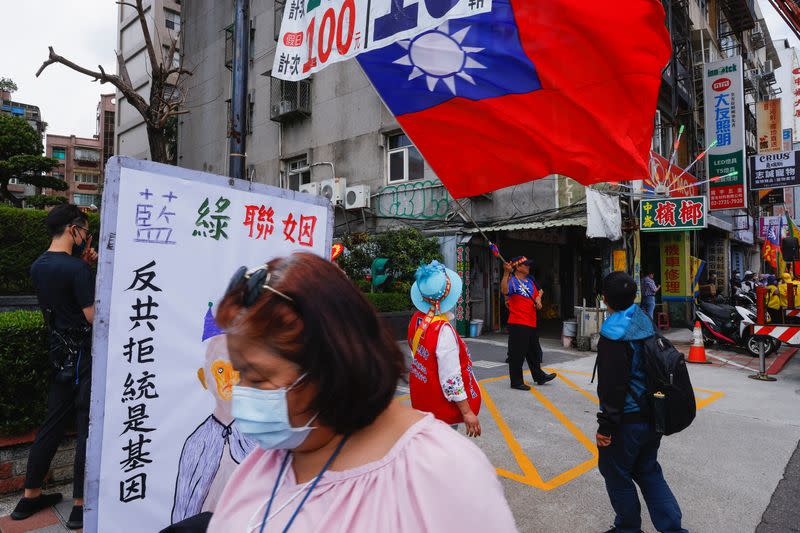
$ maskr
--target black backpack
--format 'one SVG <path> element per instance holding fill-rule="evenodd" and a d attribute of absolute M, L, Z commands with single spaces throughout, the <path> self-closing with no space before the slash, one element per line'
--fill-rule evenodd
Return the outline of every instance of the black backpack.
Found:
<path fill-rule="evenodd" d="M 679 432 L 688 427 L 696 417 L 696 402 L 684 355 L 674 347 L 672 343 L 661 335 L 657 334 L 644 340 L 641 353 L 647 385 L 646 398 L 641 401 L 646 401 L 656 432 L 669 435 Z"/>
<path fill-rule="evenodd" d="M 648 415 L 654 426 L 656 432 L 666 435 L 677 433 L 690 426 L 696 415 L 696 402 L 684 355 L 666 338 L 657 333 L 655 335 L 644 340 L 640 356 L 640 361 L 646 377 L 646 390 L 644 395 L 638 399 L 642 412 Z"/>

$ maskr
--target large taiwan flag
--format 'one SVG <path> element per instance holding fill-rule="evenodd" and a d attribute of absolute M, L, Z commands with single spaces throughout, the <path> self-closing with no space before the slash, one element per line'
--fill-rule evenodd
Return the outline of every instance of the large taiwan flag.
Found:
<path fill-rule="evenodd" d="M 626 0 L 620 3 L 583 0 L 493 0 L 491 12 L 447 22 L 435 29 L 357 57 L 378 93 L 454 197 L 471 196 L 559 173 L 585 184 L 646 178 L 656 105 L 662 71 L 669 59 L 671 48 L 663 9 L 659 0 Z"/>

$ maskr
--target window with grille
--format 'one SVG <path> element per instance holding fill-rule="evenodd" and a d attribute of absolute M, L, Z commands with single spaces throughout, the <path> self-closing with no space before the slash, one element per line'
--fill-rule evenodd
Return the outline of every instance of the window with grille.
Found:
<path fill-rule="evenodd" d="M 80 148 L 74 148 L 74 158 L 76 161 L 96 163 L 100 160 L 100 152 L 94 149 Z"/>
<path fill-rule="evenodd" d="M 93 194 L 73 193 L 73 203 L 79 206 L 83 206 L 87 207 L 93 204 L 96 204 L 98 196 Z"/>
<path fill-rule="evenodd" d="M 288 189 L 295 191 L 299 191 L 301 185 L 309 184 L 311 181 L 311 172 L 308 164 L 308 160 L 306 155 L 285 161 L 286 174 L 288 178 Z"/>
<path fill-rule="evenodd" d="M 180 31 L 181 25 L 181 20 L 180 13 L 167 9 L 165 9 L 165 24 L 168 29 L 176 31 Z"/>
<path fill-rule="evenodd" d="M 409 181 L 421 180 L 424 176 L 424 161 L 420 153 L 406 135 L 402 133 L 387 135 L 387 181 L 389 184 Z"/>
<path fill-rule="evenodd" d="M 99 176 L 94 174 L 76 173 L 74 175 L 74 180 L 76 183 L 97 184 L 99 183 Z"/>

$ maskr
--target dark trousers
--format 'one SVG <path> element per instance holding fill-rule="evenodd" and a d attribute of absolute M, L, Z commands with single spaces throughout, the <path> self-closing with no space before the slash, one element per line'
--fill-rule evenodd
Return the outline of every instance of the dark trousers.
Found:
<path fill-rule="evenodd" d="M 660 437 L 648 423 L 623 423 L 613 437 L 610 446 L 599 448 L 598 468 L 604 478 L 612 506 L 616 514 L 615 525 L 616 531 L 623 533 L 638 533 L 641 528 L 641 509 L 635 484 L 641 489 L 654 526 L 659 532 L 672 533 L 688 533 L 681 526 L 681 510 L 664 477 L 657 459 Z"/>
<path fill-rule="evenodd" d="M 76 443 L 74 465 L 73 498 L 83 498 L 86 446 L 88 433 L 91 377 L 91 358 L 81 361 L 76 383 L 57 383 L 51 379 L 48 397 L 48 409 L 46 419 L 38 431 L 28 457 L 25 488 L 30 489 L 41 487 L 48 472 L 53 458 L 63 438 L 67 421 L 74 417 L 76 432 Z"/>
<path fill-rule="evenodd" d="M 509 335 L 508 348 L 510 376 L 510 380 L 512 385 L 524 384 L 523 371 L 523 362 L 527 361 L 528 367 L 534 380 L 540 379 L 543 374 L 541 367 L 543 353 L 540 344 L 537 330 L 533 327 L 515 324 L 508 324 Z"/>

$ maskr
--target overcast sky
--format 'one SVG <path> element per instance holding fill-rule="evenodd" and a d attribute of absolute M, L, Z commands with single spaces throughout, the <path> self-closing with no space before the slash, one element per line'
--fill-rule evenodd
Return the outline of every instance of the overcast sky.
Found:
<path fill-rule="evenodd" d="M 102 85 L 59 64 L 50 65 L 37 79 L 35 73 L 48 54 L 48 46 L 52 45 L 57 53 L 87 68 L 95 70 L 100 63 L 107 72 L 115 72 L 116 16 L 118 5 L 112 0 L 2 0 L 9 5 L 3 10 L 5 14 L 0 33 L 0 77 L 11 77 L 19 87 L 13 98 L 21 102 L 40 106 L 44 122 L 48 123 L 47 132 L 53 134 L 73 134 L 88 138 L 96 133 L 96 106 L 102 93 L 114 93 L 114 87 L 107 83 Z"/>
<path fill-rule="evenodd" d="M 89 138 L 96 133 L 95 112 L 100 93 L 115 92 L 110 84 L 100 84 L 61 65 L 52 65 L 37 79 L 35 73 L 47 55 L 48 44 L 54 46 L 56 52 L 83 66 L 96 70 L 99 63 L 109 72 L 115 72 L 116 20 L 117 6 L 113 0 L 13 0 L 13 19 L 19 23 L 9 24 L 7 19 L 0 34 L 0 76 L 11 77 L 20 87 L 14 98 L 22 102 L 40 106 L 44 120 L 49 124 L 47 132 L 55 134 L 73 134 Z M 788 37 L 793 46 L 800 47 L 800 41 L 789 29 L 767 0 L 758 0 L 773 39 Z"/>

